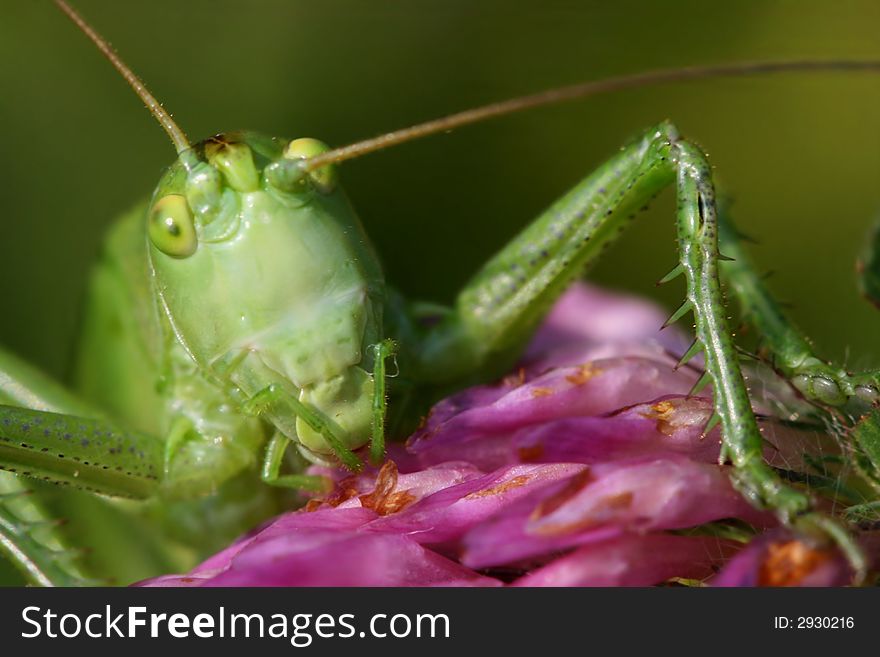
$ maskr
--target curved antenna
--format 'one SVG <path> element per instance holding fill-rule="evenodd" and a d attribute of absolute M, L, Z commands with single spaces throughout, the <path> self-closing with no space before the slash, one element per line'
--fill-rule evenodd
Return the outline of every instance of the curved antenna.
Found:
<path fill-rule="evenodd" d="M 324 152 L 305 161 L 303 167 L 307 172 L 332 163 L 337 163 L 440 132 L 447 131 L 484 120 L 533 108 L 625 89 L 664 83 L 715 77 L 729 77 L 794 72 L 837 71 L 864 72 L 880 72 L 880 60 L 796 60 L 792 61 L 764 61 L 655 70 L 642 73 L 602 79 L 552 89 L 474 108 Z"/>
<path fill-rule="evenodd" d="M 167 133 L 179 154 L 191 147 L 186 135 L 133 71 L 129 68 L 113 50 L 107 41 L 100 36 L 65 0 L 54 0 L 56 4 L 85 35 L 94 43 L 101 52 L 119 72 Z"/>

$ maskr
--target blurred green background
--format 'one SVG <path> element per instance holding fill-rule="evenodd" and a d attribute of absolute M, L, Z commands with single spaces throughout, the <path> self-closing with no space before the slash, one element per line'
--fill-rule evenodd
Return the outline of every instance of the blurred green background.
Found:
<path fill-rule="evenodd" d="M 835 57 L 880 58 L 880 4 L 875 1 L 581 1 L 372 0 L 144 1 L 75 0 L 75 4 L 115 46 L 195 140 L 226 129 L 248 128 L 285 136 L 314 136 L 337 145 L 478 104 L 572 82 L 654 68 L 748 60 Z M 772 283 L 825 354 L 856 366 L 880 364 L 880 314 L 858 298 L 852 266 L 870 220 L 880 212 L 880 76 L 811 74 L 769 78 L 708 81 L 630 91 L 501 119 L 347 163 L 342 180 L 384 258 L 389 279 L 412 296 L 447 301 L 484 259 L 549 203 L 642 128 L 668 117 L 708 151 L 723 186 L 734 198 L 737 223 L 761 242 L 752 252 L 762 266 L 778 271 Z M 0 88 L 2 224 L 0 235 L 0 342 L 57 375 L 64 374 L 89 264 L 98 250 L 103 231 L 116 215 L 147 194 L 175 155 L 162 132 L 108 64 L 48 1 L 0 1 Z M 606 285 L 649 295 L 670 306 L 677 305 L 681 287 L 654 288 L 654 282 L 674 264 L 672 196 L 667 192 L 590 276 Z"/>

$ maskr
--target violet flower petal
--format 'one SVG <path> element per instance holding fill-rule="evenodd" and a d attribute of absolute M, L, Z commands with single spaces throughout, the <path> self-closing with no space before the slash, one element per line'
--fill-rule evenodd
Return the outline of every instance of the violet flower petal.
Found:
<path fill-rule="evenodd" d="M 422 544 L 443 544 L 459 537 L 477 524 L 504 509 L 526 495 L 549 484 L 582 472 L 586 467 L 576 464 L 551 464 L 547 465 L 518 465 L 507 467 L 480 477 L 437 492 L 398 513 L 380 518 L 370 523 L 366 528 L 371 531 L 394 532 L 405 534 Z"/>
<path fill-rule="evenodd" d="M 641 456 L 675 453 L 685 454 L 703 462 L 716 462 L 720 449 L 717 429 L 704 438 L 702 432 L 713 410 L 711 401 L 701 398 L 667 397 L 656 401 L 628 407 L 609 415 L 566 418 L 551 420 L 512 431 L 485 435 L 480 431 L 441 432 L 417 444 L 418 455 L 424 464 L 440 462 L 453 458 L 465 459 L 484 470 L 488 470 L 519 462 L 572 462 L 592 464 Z"/>
<path fill-rule="evenodd" d="M 378 517 L 372 510 L 359 508 L 338 513 L 319 512 L 309 513 L 299 511 L 283 514 L 259 530 L 240 539 L 194 568 L 192 572 L 193 576 L 204 573 L 215 573 L 228 567 L 234 557 L 253 542 L 266 540 L 274 536 L 306 530 L 323 529 L 348 531 L 355 529 Z"/>
<path fill-rule="evenodd" d="M 702 580 L 714 574 L 716 569 L 733 550 L 732 544 L 710 537 L 683 536 L 655 533 L 645 535 L 626 533 L 611 539 L 585 546 L 525 575 L 514 582 L 513 586 L 544 587 L 577 586 L 648 586 L 660 583 L 674 577 Z"/>
<path fill-rule="evenodd" d="M 418 501 L 434 493 L 483 476 L 483 473 L 472 464 L 462 461 L 448 461 L 414 472 L 395 476 L 391 492 L 404 499 L 389 512 L 397 512 L 402 508 Z M 340 509 L 363 506 L 365 501 L 361 498 L 374 492 L 380 484 L 381 475 L 355 477 L 351 485 L 353 490 L 357 492 L 357 496 L 353 495 L 337 505 Z M 387 515 L 380 510 L 376 510 L 382 515 Z"/>
<path fill-rule="evenodd" d="M 696 379 L 696 374 L 682 369 L 675 371 L 667 364 L 640 358 L 620 358 L 593 362 L 573 367 L 557 368 L 516 387 L 510 387 L 493 401 L 461 410 L 453 415 L 444 410 L 444 420 L 437 421 L 430 417 L 426 426 L 411 437 L 408 443 L 409 451 L 416 454 L 440 440 L 447 439 L 458 440 L 457 436 L 463 432 L 473 440 L 495 433 L 512 431 L 522 427 L 565 417 L 602 415 L 626 406 L 653 400 L 665 395 L 688 394 Z"/>
<path fill-rule="evenodd" d="M 511 431 L 486 434 L 479 430 L 441 431 L 413 446 L 422 464 L 427 465 L 461 458 L 486 471 L 517 463 L 542 463 L 565 462 L 592 464 L 655 455 L 682 454 L 700 462 L 713 463 L 718 461 L 721 443 L 720 427 L 703 436 L 703 431 L 713 412 L 713 401 L 700 397 L 667 396 L 654 401 L 627 407 L 606 415 L 555 419 Z M 811 430 L 798 430 L 767 418 L 760 423 L 766 444 L 765 457 L 771 465 L 796 470 L 808 468 L 804 456 L 837 453 L 840 449 L 828 436 Z"/>
<path fill-rule="evenodd" d="M 372 510 L 360 508 L 340 509 L 330 508 L 310 513 L 296 512 L 284 515 L 256 536 L 238 546 L 234 554 L 226 554 L 225 565 L 212 558 L 215 566 L 211 571 L 203 567 L 190 575 L 162 577 L 142 582 L 143 586 L 499 586 L 500 581 L 480 575 L 465 567 L 422 547 L 406 536 L 357 530 L 376 516 Z"/>
<path fill-rule="evenodd" d="M 141 583 L 146 586 L 391 586 L 500 585 L 501 581 L 475 572 L 472 568 L 508 567 L 532 569 L 514 583 L 518 586 L 602 585 L 650 585 L 674 576 L 704 579 L 734 548 L 714 538 L 669 535 L 662 532 L 733 516 L 772 526 L 769 516 L 753 510 L 731 486 L 725 469 L 718 467 L 719 432 L 700 437 L 712 407 L 709 399 L 685 397 L 698 376 L 692 368 L 673 369 L 671 354 L 684 352 L 688 342 L 673 328 L 658 332 L 665 315 L 651 304 L 576 284 L 559 300 L 526 352 L 518 371 L 497 384 L 472 387 L 439 402 L 405 448 L 389 444 L 390 462 L 357 475 L 315 466 L 310 471 L 331 477 L 337 488 L 325 499 L 313 499 L 306 509 L 278 517 L 202 563 L 188 575 L 165 576 Z M 808 439 L 777 424 L 764 425 L 770 459 L 779 466 L 799 468 L 803 451 L 826 454 L 830 447 L 821 439 Z M 776 553 L 758 539 L 739 556 L 713 582 L 760 580 Z M 812 582 L 836 581 L 836 565 L 824 561 L 801 580 Z M 798 543 L 789 541 L 776 550 L 796 551 Z M 462 564 L 443 555 L 461 556 Z"/>
<path fill-rule="evenodd" d="M 195 587 L 202 587 L 215 573 L 215 571 L 200 573 L 194 573 L 183 575 L 165 575 L 137 582 L 131 585 L 137 587 L 162 588 Z"/>
<path fill-rule="evenodd" d="M 479 568 L 506 564 L 621 535 L 627 531 L 646 531 L 685 528 L 728 517 L 763 519 L 733 488 L 726 473 L 722 468 L 677 457 L 652 459 L 639 462 L 619 462 L 597 465 L 567 479 L 545 487 L 514 503 L 474 528 L 462 538 L 465 550 L 461 561 L 470 567 Z"/>
<path fill-rule="evenodd" d="M 500 585 L 497 580 L 482 576 L 421 546 L 406 536 L 380 533 L 350 532 L 316 529 L 278 535 L 270 540 L 251 543 L 234 558 L 226 570 L 205 581 L 204 586 L 495 586 Z"/>

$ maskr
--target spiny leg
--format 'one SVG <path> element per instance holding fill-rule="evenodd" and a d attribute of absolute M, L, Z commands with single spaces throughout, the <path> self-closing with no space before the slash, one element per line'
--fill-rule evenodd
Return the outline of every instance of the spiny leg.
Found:
<path fill-rule="evenodd" d="M 24 489 L 16 493 L 0 493 L 0 554 L 5 554 L 13 564 L 17 566 L 28 581 L 36 586 L 81 586 L 90 582 L 72 557 L 77 555 L 73 551 L 48 546 L 46 539 L 39 540 L 33 536 L 34 532 L 51 527 L 41 527 L 42 521 L 26 520 L 21 517 L 21 512 L 17 513 L 9 508 L 11 500 L 20 501 L 30 492 Z"/>
<path fill-rule="evenodd" d="M 709 164 L 702 151 L 682 139 L 673 143 L 670 148 L 677 171 L 678 225 L 680 259 L 687 282 L 687 302 L 694 312 L 697 344 L 701 345 L 705 358 L 706 369 L 713 381 L 715 409 L 722 425 L 723 439 L 721 459 L 734 464 L 734 479 L 745 494 L 760 505 L 773 509 L 786 523 L 810 507 L 807 495 L 785 485 L 763 459 L 763 441 L 753 412 L 739 364 L 736 350 L 727 323 L 718 270 L 718 227 L 715 199 Z"/>
<path fill-rule="evenodd" d="M 757 505 L 771 509 L 785 522 L 820 531 L 838 541 L 860 571 L 863 566 L 857 547 L 833 523 L 810 512 L 809 495 L 787 485 L 763 460 L 763 442 L 751 405 L 726 317 L 718 271 L 718 230 L 714 191 L 707 157 L 698 148 L 679 137 L 674 127 L 665 122 L 628 146 L 562 198 L 495 256 L 460 293 L 455 307 L 435 327 L 426 331 L 420 372 L 436 372 L 449 378 L 458 375 L 463 361 L 475 362 L 491 374 L 509 365 L 554 300 L 570 282 L 618 236 L 635 211 L 673 181 L 677 185 L 680 263 L 673 274 L 686 274 L 687 298 L 677 317 L 692 309 L 695 315 L 696 343 L 683 360 L 704 350 L 707 371 L 713 384 L 715 412 L 723 427 L 722 460 L 733 463 L 733 480 L 744 495 Z"/>
<path fill-rule="evenodd" d="M 33 585 L 61 585 L 97 583 L 88 573 L 115 576 L 120 582 L 143 578 L 149 569 L 165 564 L 150 535 L 106 500 L 78 490 L 58 494 L 55 488 L 33 478 L 0 471 L 0 512 L 3 516 L 0 543 L 0 550 Z M 129 496 L 142 496 L 142 485 L 136 484 L 137 490 L 118 490 L 102 470 L 100 483 L 91 481 L 91 466 L 107 457 L 105 462 L 114 479 L 124 477 L 115 468 L 123 465 L 116 456 L 86 449 L 81 440 L 92 440 L 92 436 L 78 435 L 73 447 L 67 447 L 82 425 L 73 418 L 82 417 L 90 426 L 123 433 L 98 420 L 101 412 L 40 371 L 7 351 L 0 349 L 0 437 L 4 451 L 11 452 L 11 459 L 0 464 L 0 468 L 12 468 L 57 482 L 66 480 L 72 487 L 100 489 L 105 492 Z M 63 464 L 50 458 L 58 445 L 46 444 L 44 432 L 52 433 L 51 422 L 64 418 L 71 427 L 71 439 L 64 441 Z M 89 529 L 100 525 L 101 544 L 92 544 Z M 73 549 L 72 545 L 84 539 L 89 551 Z M 74 456 L 90 463 L 76 468 Z M 44 424 L 41 432 L 31 420 L 35 418 Z M 31 462 L 35 455 L 39 463 Z"/>
<path fill-rule="evenodd" d="M 86 583 L 87 577 L 75 556 L 77 551 L 69 549 L 67 539 L 59 529 L 60 524 L 34 490 L 34 481 L 19 477 L 9 472 L 0 472 L 0 555 L 4 555 L 21 573 L 30 584 L 40 586 L 71 586 Z M 45 375 L 5 350 L 0 349 L 0 403 L 39 407 L 44 410 L 74 409 L 88 413 L 91 409 Z"/>

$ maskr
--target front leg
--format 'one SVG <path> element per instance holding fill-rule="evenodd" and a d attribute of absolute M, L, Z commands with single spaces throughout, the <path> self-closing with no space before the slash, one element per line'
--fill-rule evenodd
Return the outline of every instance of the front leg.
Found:
<path fill-rule="evenodd" d="M 834 536 L 857 563 L 857 551 L 841 531 L 831 531 L 826 520 L 809 513 L 810 501 L 806 494 L 785 484 L 763 460 L 763 442 L 750 402 L 727 321 L 718 273 L 718 224 L 714 190 L 708 161 L 699 148 L 680 138 L 672 125 L 665 123 L 645 133 L 573 189 L 496 255 L 459 294 L 455 307 L 424 333 L 418 373 L 431 383 L 465 379 L 476 367 L 483 377 L 498 375 L 514 361 L 523 346 L 558 295 L 619 235 L 636 212 L 665 187 L 674 183 L 677 187 L 680 264 L 673 273 L 686 275 L 687 298 L 675 318 L 692 309 L 695 317 L 696 342 L 684 360 L 702 350 L 705 354 L 706 370 L 713 384 L 715 412 L 723 430 L 722 460 L 734 464 L 733 479 L 742 493 L 756 505 L 772 509 L 783 522 L 822 526 L 823 532 Z"/>
<path fill-rule="evenodd" d="M 738 360 L 738 356 L 727 324 L 718 271 L 718 219 L 710 166 L 704 154 L 690 143 L 682 140 L 671 144 L 673 163 L 677 170 L 678 230 L 680 260 L 687 282 L 687 304 L 694 312 L 697 343 L 705 355 L 705 367 L 713 382 L 715 411 L 722 425 L 723 440 L 721 459 L 734 465 L 734 480 L 742 492 L 760 506 L 774 510 L 783 522 L 789 523 L 809 508 L 810 502 L 807 495 L 784 484 L 763 459 L 763 441 L 751 405 Z"/>
<path fill-rule="evenodd" d="M 271 384 L 246 401 L 242 410 L 249 415 L 258 416 L 269 411 L 279 412 L 279 408 L 286 409 L 291 417 L 300 420 L 309 428 L 324 439 L 340 463 L 350 470 L 356 472 L 360 471 L 363 465 L 359 458 L 345 443 L 342 431 L 327 417 L 317 409 L 300 401 L 296 396 L 277 384 Z M 264 480 L 277 484 L 277 477 L 267 476 L 273 469 L 267 470 L 268 464 L 277 460 L 273 454 L 281 449 L 277 458 L 280 467 L 280 460 L 288 444 L 293 441 L 286 437 L 283 443 L 273 442 L 274 448 L 270 448 L 264 464 Z"/>
<path fill-rule="evenodd" d="M 374 363 L 372 401 L 371 405 L 372 419 L 370 449 L 370 460 L 378 466 L 385 457 L 385 420 L 387 401 L 385 392 L 386 374 L 386 359 L 395 353 L 396 345 L 392 340 L 386 339 L 372 346 Z M 332 481 L 322 476 L 299 474 L 280 474 L 285 454 L 292 441 L 281 433 L 276 431 L 266 448 L 261 473 L 262 480 L 269 485 L 322 493 L 328 493 L 333 487 Z M 297 401 L 293 408 L 316 431 L 323 435 L 342 463 L 355 470 L 360 468 L 360 461 L 347 448 L 337 436 L 331 424 L 323 419 L 315 409 L 311 409 Z M 245 407 L 250 412 L 259 412 L 261 408 L 276 402 L 283 396 L 289 404 L 290 400 L 277 389 L 270 386 L 250 400 Z"/>
<path fill-rule="evenodd" d="M 268 485 L 320 493 L 329 493 L 333 487 L 333 483 L 329 478 L 317 475 L 297 474 L 280 474 L 285 454 L 292 441 L 277 431 L 267 445 L 261 470 L 261 480 Z"/>

